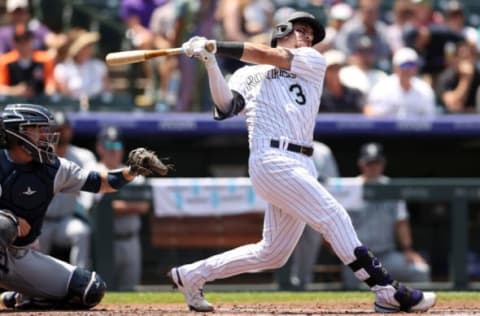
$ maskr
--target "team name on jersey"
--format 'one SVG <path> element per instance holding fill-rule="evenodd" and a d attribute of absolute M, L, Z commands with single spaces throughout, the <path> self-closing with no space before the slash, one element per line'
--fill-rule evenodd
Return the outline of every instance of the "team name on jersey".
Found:
<path fill-rule="evenodd" d="M 248 76 L 246 79 L 247 90 L 249 90 L 253 89 L 253 88 L 264 80 L 267 79 L 269 80 L 283 78 L 289 78 L 293 79 L 297 77 L 297 75 L 293 73 L 283 70 L 276 68 L 272 69 L 271 69 L 266 72 L 262 71 L 263 72 L 258 72 Z"/>

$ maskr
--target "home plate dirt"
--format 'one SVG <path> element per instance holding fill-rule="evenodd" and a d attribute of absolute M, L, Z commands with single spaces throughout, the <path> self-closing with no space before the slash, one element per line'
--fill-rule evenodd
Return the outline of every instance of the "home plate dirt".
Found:
<path fill-rule="evenodd" d="M 341 303 L 327 302 L 323 303 L 319 302 L 279 303 L 227 304 L 219 303 L 215 305 L 216 309 L 212 316 L 223 315 L 379 315 L 374 313 L 370 302 L 363 300 L 349 300 Z M 190 315 L 208 315 L 206 314 L 189 312 L 185 304 L 170 304 L 160 303 L 158 304 L 127 304 L 123 305 L 119 304 L 112 305 L 106 304 L 101 304 L 92 310 L 80 311 L 11 311 L 0 308 L 0 316 L 9 315 L 14 315 L 18 316 L 23 315 L 33 316 L 60 315 L 73 316 L 77 315 L 90 316 L 127 316 Z M 480 315 L 480 302 L 477 302 L 456 300 L 456 301 L 437 302 L 436 306 L 424 315 Z M 404 312 L 390 315 L 406 315 Z M 416 313 L 415 315 L 421 315 L 421 313 Z"/>

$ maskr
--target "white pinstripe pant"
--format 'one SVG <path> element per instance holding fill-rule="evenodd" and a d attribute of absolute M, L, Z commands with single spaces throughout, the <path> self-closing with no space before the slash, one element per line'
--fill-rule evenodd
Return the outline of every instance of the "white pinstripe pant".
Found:
<path fill-rule="evenodd" d="M 180 266 L 180 272 L 185 282 L 193 286 L 202 287 L 205 282 L 228 277 L 242 273 L 252 271 L 278 268 L 285 264 L 295 247 L 302 233 L 306 223 L 321 233 L 330 244 L 343 263 L 348 264 L 356 259 L 353 252 L 355 248 L 361 245 L 347 212 L 324 188 L 317 180 L 315 168 L 312 160 L 301 154 L 265 147 L 252 150 L 249 161 L 249 170 L 252 183 L 257 193 L 268 202 L 264 220 L 263 239 L 258 243 L 245 245 L 188 265 Z"/>

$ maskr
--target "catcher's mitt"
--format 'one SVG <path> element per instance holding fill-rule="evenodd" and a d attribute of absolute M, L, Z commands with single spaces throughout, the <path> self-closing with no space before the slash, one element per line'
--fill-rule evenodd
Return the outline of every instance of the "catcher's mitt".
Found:
<path fill-rule="evenodd" d="M 127 164 L 130 168 L 132 174 L 139 175 L 147 176 L 153 173 L 163 176 L 168 174 L 169 171 L 174 170 L 174 165 L 170 164 L 165 164 L 159 159 L 155 153 L 144 148 L 138 148 L 131 151 L 128 156 Z"/>

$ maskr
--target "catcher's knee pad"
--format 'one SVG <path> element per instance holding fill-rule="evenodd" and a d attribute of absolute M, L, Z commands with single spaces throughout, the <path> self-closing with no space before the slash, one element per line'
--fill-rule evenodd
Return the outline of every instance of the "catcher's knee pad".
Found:
<path fill-rule="evenodd" d="M 106 284 L 98 274 L 81 268 L 76 268 L 72 276 L 68 287 L 67 302 L 71 307 L 88 309 L 97 305 L 102 299 L 106 290 Z"/>
<path fill-rule="evenodd" d="M 368 286 L 372 287 L 376 285 L 386 285 L 391 284 L 393 280 L 390 275 L 380 262 L 379 259 L 374 256 L 372 252 L 365 247 L 361 246 L 354 249 L 356 260 L 348 265 L 353 271 L 358 278 L 365 282 Z"/>
<path fill-rule="evenodd" d="M 12 244 L 16 238 L 18 233 L 18 224 L 19 226 L 18 220 L 14 214 L 8 210 L 0 209 L 0 245 L 4 247 Z"/>

